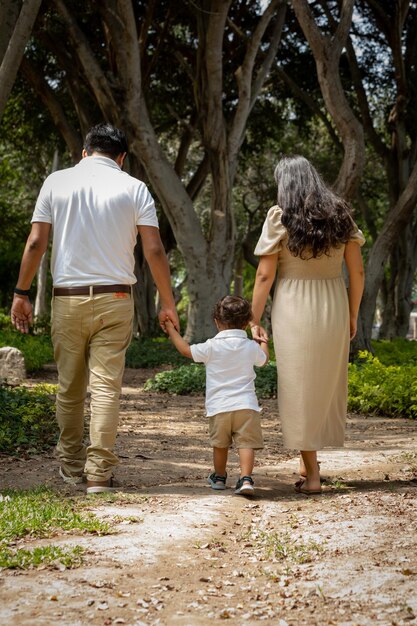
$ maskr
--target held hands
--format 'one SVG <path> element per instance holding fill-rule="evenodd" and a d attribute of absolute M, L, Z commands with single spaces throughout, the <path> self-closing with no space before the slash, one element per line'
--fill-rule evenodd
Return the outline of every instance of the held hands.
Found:
<path fill-rule="evenodd" d="M 262 326 L 253 324 L 250 327 L 252 335 L 252 338 L 259 343 L 268 343 L 268 335 L 266 331 Z"/>
<path fill-rule="evenodd" d="M 173 323 L 172 322 L 168 317 L 165 321 L 164 326 L 164 330 L 170 337 L 172 333 L 172 332 L 176 330 Z"/>
<path fill-rule="evenodd" d="M 169 321 L 178 332 L 180 327 L 178 315 L 176 311 L 175 307 L 167 307 L 161 306 L 158 316 L 159 322 L 162 329 L 167 335 L 168 331 L 167 328 L 167 324 Z"/>
<path fill-rule="evenodd" d="M 27 334 L 29 331 L 29 327 L 32 323 L 33 320 L 32 305 L 28 297 L 15 294 L 12 305 L 11 312 L 11 321 L 14 327 L 23 334 Z"/>

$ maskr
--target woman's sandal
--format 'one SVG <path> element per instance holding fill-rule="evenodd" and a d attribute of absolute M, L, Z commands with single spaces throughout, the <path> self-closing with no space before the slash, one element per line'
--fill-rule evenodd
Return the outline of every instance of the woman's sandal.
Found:
<path fill-rule="evenodd" d="M 301 479 L 295 483 L 294 488 L 296 493 L 298 493 L 306 495 L 320 495 L 322 494 L 322 490 L 312 490 L 303 488 L 303 484 L 304 485 L 306 481 L 305 479 Z"/>
<path fill-rule="evenodd" d="M 298 485 L 302 483 L 300 482 L 304 482 L 307 477 L 306 475 L 300 473 L 300 480 L 295 483 L 295 485 Z M 323 483 L 327 480 L 321 476 L 320 477 L 320 482 Z M 320 473 L 320 467 L 321 463 L 319 462 L 317 462 L 318 467 Z"/>

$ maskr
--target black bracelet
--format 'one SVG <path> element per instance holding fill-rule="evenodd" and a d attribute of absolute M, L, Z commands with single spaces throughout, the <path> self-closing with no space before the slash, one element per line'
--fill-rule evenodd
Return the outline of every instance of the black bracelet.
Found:
<path fill-rule="evenodd" d="M 30 290 L 18 289 L 20 288 L 15 287 L 14 292 L 15 294 L 23 296 L 29 296 L 30 292 Z"/>

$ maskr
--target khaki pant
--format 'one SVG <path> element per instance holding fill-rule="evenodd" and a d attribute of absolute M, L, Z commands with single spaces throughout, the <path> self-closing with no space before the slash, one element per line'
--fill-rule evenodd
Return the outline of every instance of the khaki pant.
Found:
<path fill-rule="evenodd" d="M 130 294 L 111 293 L 88 296 L 55 296 L 52 300 L 52 338 L 59 379 L 56 412 L 60 433 L 56 451 L 65 475 L 80 475 L 84 470 L 89 481 L 106 481 L 112 474 L 112 468 L 118 464 L 118 459 L 113 452 L 117 431 L 119 415 L 119 401 L 126 350 L 132 337 L 133 299 Z M 83 443 L 84 427 L 84 408 L 88 381 L 90 386 L 91 400 L 90 445 L 87 449 Z"/>
<path fill-rule="evenodd" d="M 231 446 L 233 441 L 236 449 L 245 448 L 249 449 L 260 450 L 264 447 L 262 431 L 260 419 L 260 412 L 252 409 L 240 409 L 219 413 L 209 417 L 209 431 L 210 443 L 212 447 L 221 448 L 227 448 Z"/>

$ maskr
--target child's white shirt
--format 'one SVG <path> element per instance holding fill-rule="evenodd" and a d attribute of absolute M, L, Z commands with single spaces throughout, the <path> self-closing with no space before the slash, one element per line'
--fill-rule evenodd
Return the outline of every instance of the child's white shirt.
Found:
<path fill-rule="evenodd" d="M 245 330 L 235 329 L 229 329 L 221 331 L 214 337 L 203 343 L 195 344 L 190 346 L 191 353 L 194 361 L 204 363 L 206 367 L 206 415 L 210 416 L 223 412 L 242 409 L 260 410 L 256 395 L 254 382 L 256 375 L 253 366 L 263 366 L 268 358 L 256 342 L 248 338 Z"/>

